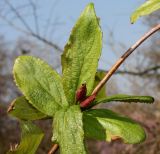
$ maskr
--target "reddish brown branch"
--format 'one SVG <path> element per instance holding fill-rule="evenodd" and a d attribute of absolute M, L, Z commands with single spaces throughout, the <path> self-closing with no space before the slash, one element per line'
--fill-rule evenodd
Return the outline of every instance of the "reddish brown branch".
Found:
<path fill-rule="evenodd" d="M 49 154 L 53 154 L 57 151 L 59 146 L 57 145 L 59 144 L 54 144 L 48 153 Z"/>
<path fill-rule="evenodd" d="M 135 49 L 139 46 L 148 38 L 153 34 L 159 30 L 160 30 L 160 24 L 158 24 L 158 25 L 154 27 L 140 38 L 137 42 L 126 51 L 120 58 L 111 68 L 107 73 L 105 76 L 99 83 L 95 88 L 92 93 L 92 95 L 97 95 L 97 94 L 104 85 L 110 78 L 113 74 L 125 60 Z"/>

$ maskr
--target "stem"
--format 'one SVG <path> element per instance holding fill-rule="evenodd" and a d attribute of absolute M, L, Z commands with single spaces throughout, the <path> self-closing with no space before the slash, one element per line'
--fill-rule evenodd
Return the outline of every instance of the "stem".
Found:
<path fill-rule="evenodd" d="M 53 154 L 57 151 L 59 146 L 57 145 L 59 144 L 54 144 L 48 153 L 49 154 Z"/>
<path fill-rule="evenodd" d="M 153 34 L 159 30 L 160 30 L 160 24 L 158 24 L 141 37 L 138 41 L 127 50 L 119 59 L 111 68 L 107 73 L 105 76 L 99 83 L 95 88 L 92 93 L 92 95 L 97 95 L 100 90 L 104 85 L 110 78 L 113 74 L 125 60 L 134 50 L 138 47 L 148 38 Z"/>

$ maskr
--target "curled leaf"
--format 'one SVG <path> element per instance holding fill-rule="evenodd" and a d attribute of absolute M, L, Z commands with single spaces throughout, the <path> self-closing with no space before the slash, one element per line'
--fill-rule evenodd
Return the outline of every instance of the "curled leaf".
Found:
<path fill-rule="evenodd" d="M 118 139 L 118 138 L 122 139 L 125 143 L 133 144 L 140 143 L 144 141 L 146 137 L 145 133 L 142 127 L 134 121 L 126 117 L 119 115 L 118 114 L 106 109 L 94 109 L 86 111 L 85 111 L 83 115 L 83 122 L 85 135 L 88 139 L 89 138 L 100 140 L 105 140 L 110 142 L 112 140 Z"/>
<path fill-rule="evenodd" d="M 106 103 L 114 101 L 118 102 L 122 102 L 133 103 L 131 102 L 135 103 L 139 102 L 140 103 L 152 103 L 154 102 L 154 98 L 150 96 L 135 96 L 122 94 L 118 94 L 116 95 L 108 96 L 100 99 L 96 99 L 90 106 L 91 107 L 98 104 L 102 103 Z"/>

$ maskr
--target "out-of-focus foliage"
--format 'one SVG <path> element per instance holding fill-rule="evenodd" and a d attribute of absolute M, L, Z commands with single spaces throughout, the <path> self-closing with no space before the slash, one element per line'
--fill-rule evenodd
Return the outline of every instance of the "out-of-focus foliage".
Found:
<path fill-rule="evenodd" d="M 11 149 L 7 154 L 35 154 L 35 152 L 36 152 L 39 145 L 44 135 L 42 131 L 36 126 L 30 122 L 23 121 L 22 123 L 21 121 L 21 131 L 22 129 L 21 142 L 19 146 L 14 149 Z"/>
<path fill-rule="evenodd" d="M 139 17 L 147 15 L 159 9 L 160 9 L 160 0 L 148 0 L 138 8 L 133 13 L 131 17 L 131 23 L 137 22 L 136 21 Z"/>

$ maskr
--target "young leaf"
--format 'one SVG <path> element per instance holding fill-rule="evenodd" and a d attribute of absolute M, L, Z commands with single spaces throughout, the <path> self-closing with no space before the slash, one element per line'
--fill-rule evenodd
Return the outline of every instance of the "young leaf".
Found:
<path fill-rule="evenodd" d="M 39 111 L 31 105 L 28 101 L 29 100 L 26 100 L 24 96 L 20 97 L 19 97 L 12 102 L 8 109 L 8 113 L 13 116 L 22 120 L 34 120 L 41 119 L 46 117 L 46 115 Z"/>
<path fill-rule="evenodd" d="M 47 115 L 54 116 L 55 112 L 64 107 L 68 106 L 67 100 L 66 99 L 61 81 L 61 78 L 48 64 L 41 60 L 37 58 L 29 56 L 20 56 L 20 57 L 16 59 L 13 70 L 16 83 L 27 99 L 33 106 L 42 112 Z"/>
<path fill-rule="evenodd" d="M 107 96 L 107 97 L 99 99 L 95 99 L 97 100 L 95 101 L 90 105 L 92 106 L 96 105 L 100 103 L 105 103 L 113 101 L 123 102 L 127 102 L 129 103 L 133 102 L 138 103 L 136 102 L 145 103 L 152 103 L 154 102 L 154 98 L 150 96 L 135 96 L 122 94 L 118 94 L 118 95 Z"/>
<path fill-rule="evenodd" d="M 23 122 L 25 121 L 21 122 L 21 125 L 22 133 L 20 145 L 15 149 L 12 151 L 10 151 L 6 154 L 35 154 L 36 151 L 43 137 L 44 136 L 42 131 L 36 126 L 30 122 Z"/>
<path fill-rule="evenodd" d="M 145 134 L 144 130 L 140 127 L 141 126 L 132 120 L 126 117 L 124 117 L 113 112 L 109 110 L 105 109 L 92 109 L 94 110 L 89 110 L 84 112 L 83 117 L 84 130 L 85 134 L 86 137 L 101 140 L 105 140 L 110 142 L 112 140 L 120 138 L 121 139 L 126 143 L 132 144 L 139 143 L 145 140 Z"/>
<path fill-rule="evenodd" d="M 53 136 L 52 140 L 60 145 L 60 153 L 63 154 L 84 154 L 86 153 L 84 143 L 84 136 L 82 118 L 82 113 L 81 113 L 79 105 L 74 105 L 67 109 L 63 109 L 57 112 L 56 113 L 54 117 L 53 130 Z"/>
<path fill-rule="evenodd" d="M 150 14 L 155 11 L 159 9 L 160 9 L 160 0 L 147 0 L 147 1 L 134 11 L 132 15 L 131 16 L 131 23 L 135 23 L 138 18 L 142 16 L 144 16 Z"/>
<path fill-rule="evenodd" d="M 106 72 L 102 71 L 98 71 L 97 73 L 96 71 L 95 80 L 94 87 L 98 86 L 97 85 L 103 78 L 106 74 Z M 96 97 L 96 99 L 100 99 L 106 97 L 107 96 L 106 93 L 106 85 L 101 88 L 103 89 L 101 89 Z"/>
<path fill-rule="evenodd" d="M 75 25 L 72 31 L 68 42 L 65 47 L 64 52 L 62 56 L 62 65 L 63 79 L 63 83 L 65 91 L 65 93 L 70 104 L 75 104 L 76 100 L 75 97 L 75 93 L 80 86 L 85 83 L 87 83 L 87 95 L 90 95 L 92 91 L 94 84 L 94 79 L 96 72 L 99 58 L 100 58 L 101 51 L 102 45 L 102 33 L 99 25 L 99 21 L 95 13 L 94 6 L 91 2 L 85 9 L 82 13 Z"/>

